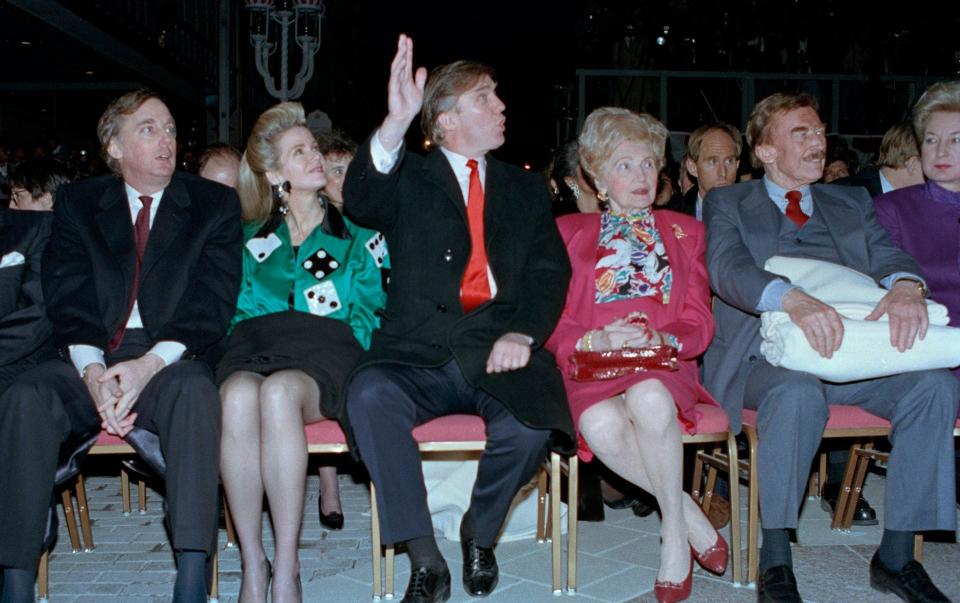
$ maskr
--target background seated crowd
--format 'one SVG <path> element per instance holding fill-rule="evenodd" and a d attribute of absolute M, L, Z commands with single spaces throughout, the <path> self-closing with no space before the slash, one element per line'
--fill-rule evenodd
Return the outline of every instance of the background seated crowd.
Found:
<path fill-rule="evenodd" d="M 887 291 L 867 319 L 889 321 L 889 345 L 906 354 L 928 329 L 927 298 L 948 306 L 952 326 L 960 326 L 960 82 L 934 83 L 917 102 L 910 123 L 895 124 L 883 138 L 878 160 L 855 173 L 850 151 L 829 143 L 814 96 L 780 92 L 758 101 L 741 133 L 731 124 L 708 123 L 691 134 L 675 192 L 665 188 L 667 128 L 653 116 L 611 106 L 590 112 L 578 138 L 557 151 L 548 180 L 500 161 L 492 154 L 505 143 L 505 108 L 491 67 L 463 60 L 428 71 L 415 65 L 412 39 L 401 35 L 387 81 L 388 114 L 360 146 L 338 131 L 314 137 L 299 103 L 280 103 L 258 117 L 243 151 L 215 144 L 200 156 L 197 176 L 176 170 L 176 122 L 161 97 L 145 89 L 124 94 L 106 107 L 96 130 L 110 174 L 75 180 L 56 159 L 28 159 L 9 171 L 10 208 L 0 209 L 0 505 L 0 603 L 32 602 L 38 561 L 56 533 L 51 494 L 80 464 L 102 430 L 125 439 L 165 485 L 164 510 L 177 570 L 173 601 L 204 602 L 216 539 L 219 475 L 240 540 L 243 602 L 302 600 L 298 554 L 307 462 L 304 424 L 337 420 L 377 489 L 383 543 L 403 546 L 412 563 L 404 602 L 446 601 L 451 595 L 450 573 L 433 533 L 413 427 L 445 414 L 474 414 L 485 420 L 487 443 L 460 531 L 465 592 L 488 596 L 499 583 L 495 544 L 515 493 L 529 481 L 549 449 L 595 462 L 651 496 L 661 515 L 660 567 L 654 589 L 658 602 L 689 598 L 693 563 L 723 574 L 730 548 L 716 529 L 726 518 L 708 517 L 683 489 L 682 434 L 697 432 L 697 404 L 720 406 L 737 434 L 745 409 L 756 413 L 762 535 L 758 601 L 801 601 L 801 583 L 793 573 L 790 540 L 831 405 L 853 405 L 893 423 L 882 541 L 869 566 L 870 586 L 909 601 L 947 601 L 911 554 L 915 532 L 956 529 L 954 424 L 960 395 L 960 370 L 926 370 L 840 385 L 767 363 L 760 349 L 760 313 L 785 311 L 817 354 L 830 359 L 847 337 L 838 311 L 764 266 L 777 255 L 824 260 L 865 273 Z M 603 380 L 574 377 L 570 360 L 578 354 L 653 347 L 672 350 L 677 370 L 636 372 Z M 343 525 L 335 467 L 321 469 L 320 521 L 333 530 Z M 419 156 L 403 142 L 417 116 L 433 150 Z M 266 558 L 261 527 L 264 495 L 271 515 L 276 555 Z M 756 178 L 737 183 L 745 148 Z M 876 522 L 868 502 L 859 501 L 856 519 Z M 831 456 L 833 481 L 847 459 Z"/>

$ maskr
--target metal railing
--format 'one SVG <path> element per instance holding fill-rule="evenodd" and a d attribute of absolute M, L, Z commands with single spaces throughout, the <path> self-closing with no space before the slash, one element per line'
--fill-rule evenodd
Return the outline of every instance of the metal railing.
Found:
<path fill-rule="evenodd" d="M 933 82 L 947 80 L 949 76 L 909 75 L 868 76 L 864 75 L 647 70 L 608 69 L 577 69 L 576 130 L 580 128 L 587 113 L 595 107 L 612 104 L 656 114 L 671 130 L 690 130 L 711 119 L 719 119 L 743 126 L 757 101 L 773 92 L 790 90 L 811 92 L 820 99 L 822 116 L 827 122 L 830 132 L 850 135 L 881 134 L 887 127 L 906 117 L 917 98 Z M 670 109 L 680 103 L 696 109 L 680 115 Z M 862 126 L 865 114 L 877 117 L 866 132 Z M 639 99 L 647 102 L 642 106 L 629 106 Z M 704 113 L 709 114 L 708 120 L 697 117 Z M 632 88 L 638 84 L 637 88 L 624 94 L 624 89 Z M 686 88 L 689 94 L 683 94 L 681 88 Z"/>

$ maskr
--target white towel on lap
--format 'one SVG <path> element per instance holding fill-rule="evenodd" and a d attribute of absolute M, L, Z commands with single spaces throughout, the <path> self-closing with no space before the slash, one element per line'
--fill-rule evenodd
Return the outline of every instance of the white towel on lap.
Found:
<path fill-rule="evenodd" d="M 814 297 L 834 307 L 843 316 L 844 336 L 840 349 L 829 359 L 823 358 L 811 348 L 800 328 L 793 323 L 785 312 L 764 312 L 761 317 L 761 352 L 772 365 L 809 373 L 827 381 L 846 382 L 892 375 L 912 371 L 960 366 L 960 329 L 948 327 L 949 318 L 946 306 L 927 300 L 930 325 L 925 340 L 917 340 L 911 349 L 901 353 L 890 344 L 888 318 L 886 314 L 877 321 L 863 321 L 886 293 L 871 277 L 846 267 L 819 260 L 774 256 L 765 263 L 765 270 L 785 277 Z"/>

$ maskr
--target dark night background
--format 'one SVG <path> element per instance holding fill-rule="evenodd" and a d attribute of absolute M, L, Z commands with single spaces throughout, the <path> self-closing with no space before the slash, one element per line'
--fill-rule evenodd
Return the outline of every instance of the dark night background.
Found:
<path fill-rule="evenodd" d="M 834 0 L 672 1 L 600 1 L 378 2 L 370 0 L 327 0 L 315 75 L 300 100 L 308 111 L 322 109 L 335 125 L 358 139 L 366 137 L 384 116 L 387 72 L 399 31 L 414 37 L 416 64 L 431 67 L 460 58 L 480 60 L 497 68 L 501 95 L 507 106 L 507 144 L 497 154 L 511 161 L 541 168 L 558 142 L 574 133 L 577 115 L 577 69 L 634 68 L 652 70 L 731 72 L 728 77 L 713 80 L 671 79 L 667 111 L 660 110 L 656 91 L 634 96 L 619 94 L 615 78 L 589 79 L 585 109 L 618 102 L 659 115 L 673 131 L 688 131 L 716 116 L 742 127 L 743 73 L 811 74 L 809 79 L 758 81 L 755 96 L 790 87 L 809 89 L 821 96 L 825 120 L 830 111 L 831 84 L 813 82 L 820 74 L 851 74 L 865 77 L 842 88 L 839 134 L 877 136 L 904 115 L 923 87 L 935 80 L 956 78 L 960 64 L 960 10 L 956 3 L 917 3 L 884 13 L 874 3 Z M 0 138 L 31 153 L 38 143 L 51 150 L 60 144 L 95 151 L 95 122 L 108 101 L 135 84 L 153 87 L 167 97 L 180 126 L 180 143 L 188 150 L 216 140 L 217 48 L 218 0 L 0 0 L 0 50 L 4 57 L 0 78 Z M 233 106 L 230 141 L 241 146 L 257 114 L 272 103 L 255 68 L 248 38 L 248 13 L 239 0 L 231 8 L 231 51 Z M 632 54 L 615 56 L 615 46 L 630 33 Z M 132 50 L 143 58 L 132 63 L 111 45 Z M 155 76 L 158 69 L 174 75 L 177 83 Z M 292 51 L 292 71 L 299 67 L 299 48 Z M 410 143 L 419 143 L 419 128 L 411 127 Z M 93 44 L 85 24 L 101 32 Z M 916 76 L 908 82 L 889 81 L 890 76 Z"/>

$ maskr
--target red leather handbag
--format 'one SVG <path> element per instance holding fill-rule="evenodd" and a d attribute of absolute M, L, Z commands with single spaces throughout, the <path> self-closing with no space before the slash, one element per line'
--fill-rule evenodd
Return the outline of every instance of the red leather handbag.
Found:
<path fill-rule="evenodd" d="M 569 356 L 570 367 L 569 376 L 576 381 L 591 381 L 615 379 L 629 374 L 651 370 L 662 370 L 673 371 L 677 370 L 677 349 L 667 345 L 657 345 L 640 348 L 631 348 L 603 351 L 577 351 Z"/>

